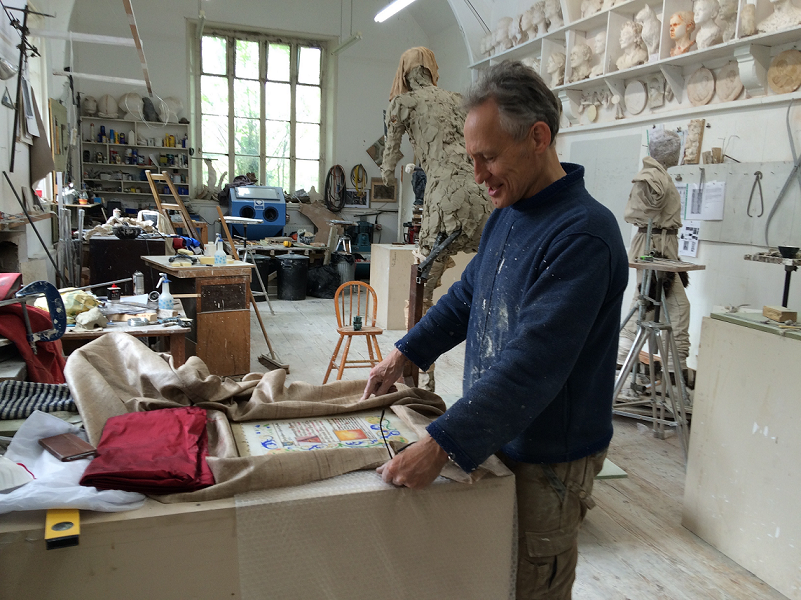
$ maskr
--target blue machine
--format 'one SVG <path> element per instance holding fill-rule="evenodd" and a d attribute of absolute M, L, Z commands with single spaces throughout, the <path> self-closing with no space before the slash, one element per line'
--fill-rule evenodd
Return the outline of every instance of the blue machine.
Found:
<path fill-rule="evenodd" d="M 240 186 L 230 189 L 230 212 L 231 216 L 259 219 L 264 223 L 248 225 L 246 229 L 247 239 L 261 239 L 267 237 L 281 236 L 286 223 L 286 201 L 281 187 L 255 186 Z M 245 230 L 242 224 L 232 225 L 233 233 L 244 238 Z"/>

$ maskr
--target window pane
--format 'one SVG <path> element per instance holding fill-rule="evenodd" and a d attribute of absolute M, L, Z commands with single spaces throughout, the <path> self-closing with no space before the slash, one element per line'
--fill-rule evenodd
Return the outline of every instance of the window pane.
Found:
<path fill-rule="evenodd" d="M 235 76 L 241 78 L 258 79 L 259 75 L 259 44 L 255 42 L 240 40 L 236 40 L 235 57 Z"/>
<path fill-rule="evenodd" d="M 238 154 L 246 154 L 258 156 L 259 152 L 260 128 L 258 119 L 235 118 L 235 126 L 236 130 L 235 139 L 235 152 Z"/>
<path fill-rule="evenodd" d="M 268 121 L 265 125 L 266 149 L 266 156 L 279 157 L 289 157 L 290 141 L 290 128 L 288 122 L 272 121 Z"/>
<path fill-rule="evenodd" d="M 221 183 L 220 178 L 228 169 L 228 157 L 223 155 L 217 155 L 204 153 L 204 157 L 202 169 L 203 185 L 207 185 L 210 187 L 214 187 L 218 185 L 221 187 L 231 179 L 226 175 Z M 209 163 L 213 170 L 214 182 L 210 182 L 209 169 Z"/>
<path fill-rule="evenodd" d="M 206 76 L 201 76 L 201 111 L 203 114 L 228 115 L 228 79 L 224 77 Z"/>
<path fill-rule="evenodd" d="M 228 153 L 228 118 L 224 117 L 203 115 L 202 120 L 202 149 L 204 153 Z"/>
<path fill-rule="evenodd" d="M 201 54 L 202 72 L 221 75 L 226 75 L 226 53 L 227 41 L 225 38 L 209 36 L 204 36 L 202 40 Z"/>
<path fill-rule="evenodd" d="M 259 118 L 260 114 L 260 102 L 259 91 L 260 87 L 259 82 L 246 80 L 234 79 L 234 108 L 235 116 L 240 117 Z"/>
<path fill-rule="evenodd" d="M 258 179 L 259 167 L 259 158 L 256 156 L 235 156 L 235 175 L 245 175 L 248 173 L 254 173 Z"/>
<path fill-rule="evenodd" d="M 320 123 L 320 114 L 321 92 L 319 87 L 302 86 L 298 85 L 296 88 L 296 119 L 301 122 Z"/>
<path fill-rule="evenodd" d="M 320 154 L 319 147 L 320 147 L 319 136 L 320 125 L 304 124 L 298 123 L 296 126 L 296 158 L 318 159 Z"/>
<path fill-rule="evenodd" d="M 308 192 L 313 185 L 316 190 L 320 191 L 319 180 L 319 161 L 297 160 L 296 163 L 295 186 L 295 190 L 302 188 Z"/>
<path fill-rule="evenodd" d="M 289 81 L 290 71 L 290 46 L 282 44 L 269 44 L 268 54 L 267 75 L 268 79 L 276 81 Z"/>
<path fill-rule="evenodd" d="M 288 190 L 290 185 L 289 176 L 289 159 L 268 158 L 265 167 L 265 186 L 277 186 Z"/>
<path fill-rule="evenodd" d="M 290 116 L 291 90 L 289 84 L 269 83 L 265 83 L 265 90 L 266 119 L 289 120 Z"/>
<path fill-rule="evenodd" d="M 320 84 L 320 64 L 321 52 L 319 48 L 300 47 L 298 78 L 298 83 Z"/>

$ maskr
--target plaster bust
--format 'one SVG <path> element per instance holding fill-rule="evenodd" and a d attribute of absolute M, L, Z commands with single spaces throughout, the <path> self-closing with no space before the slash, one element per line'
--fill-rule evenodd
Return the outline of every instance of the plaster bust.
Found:
<path fill-rule="evenodd" d="M 617 59 L 616 64 L 619 71 L 643 64 L 648 61 L 648 52 L 641 36 L 642 30 L 642 26 L 635 21 L 629 20 L 624 23 L 621 29 L 620 36 L 620 44 L 623 54 Z"/>
<path fill-rule="evenodd" d="M 754 4 L 747 2 L 742 6 L 740 21 L 740 37 L 745 37 L 753 35 L 757 33 L 757 29 L 755 11 L 756 8 Z"/>
<path fill-rule="evenodd" d="M 722 33 L 720 27 L 715 23 L 715 19 L 718 15 L 720 8 L 718 0 L 696 0 L 694 6 L 694 21 L 696 25 L 696 43 L 699 50 L 705 49 L 722 42 Z"/>
<path fill-rule="evenodd" d="M 564 75 L 566 59 L 565 54 L 561 53 L 552 53 L 549 57 L 546 69 L 548 74 L 551 76 L 550 83 L 550 87 L 554 88 L 563 84 L 564 82 Z"/>
<path fill-rule="evenodd" d="M 718 14 L 717 23 L 721 30 L 722 34 L 722 41 L 727 42 L 734 38 L 736 26 L 736 21 L 738 6 L 738 0 L 719 0 L 720 10 Z"/>
<path fill-rule="evenodd" d="M 582 0 L 581 7 L 581 17 L 584 18 L 593 15 L 600 11 L 602 6 L 602 0 Z"/>
<path fill-rule="evenodd" d="M 532 5 L 528 12 L 531 18 L 532 24 L 537 36 L 541 36 L 545 34 L 547 30 L 547 21 L 545 11 L 545 4 L 544 0 L 540 0 Z"/>
<path fill-rule="evenodd" d="M 619 4 L 625 0 L 603 0 L 602 9 L 603 10 L 607 10 Z"/>
<path fill-rule="evenodd" d="M 512 17 L 501 17 L 497 23 L 493 38 L 494 43 L 495 55 L 509 49 L 512 47 L 512 42 L 509 36 L 509 31 L 512 21 Z"/>
<path fill-rule="evenodd" d="M 647 48 L 649 55 L 652 55 L 658 52 L 659 48 L 661 24 L 659 19 L 653 9 L 648 4 L 635 15 L 634 20 L 642 25 L 642 38 Z"/>
<path fill-rule="evenodd" d="M 537 28 L 532 16 L 533 7 L 531 7 L 520 16 L 520 27 L 524 41 L 531 40 L 535 38 L 537 34 Z"/>
<path fill-rule="evenodd" d="M 513 17 L 508 30 L 508 34 L 513 46 L 516 46 L 528 39 L 525 35 L 521 27 L 521 15 L 517 15 L 519 16 Z"/>
<path fill-rule="evenodd" d="M 769 16 L 758 23 L 757 30 L 761 33 L 772 32 L 788 28 L 797 25 L 801 23 L 801 10 L 794 5 L 791 0 L 771 0 L 774 12 Z"/>
<path fill-rule="evenodd" d="M 589 45 L 582 43 L 575 44 L 570 53 L 570 58 L 571 74 L 569 80 L 571 82 L 577 82 L 588 78 L 591 70 L 590 63 L 592 56 L 592 52 Z"/>
<path fill-rule="evenodd" d="M 96 116 L 98 107 L 97 100 L 93 96 L 87 96 L 82 97 L 81 106 L 84 116 Z"/>
<path fill-rule="evenodd" d="M 547 31 L 552 31 L 563 27 L 564 23 L 560 1 L 558 0 L 545 0 L 544 12 L 548 22 Z"/>
<path fill-rule="evenodd" d="M 694 14 L 689 11 L 679 11 L 671 16 L 669 24 L 670 28 L 670 37 L 674 42 L 674 46 L 670 52 L 670 56 L 677 56 L 688 52 L 694 44 L 690 36 L 695 29 Z"/>
<path fill-rule="evenodd" d="M 597 65 L 591 68 L 590 77 L 596 77 L 602 75 L 604 71 L 604 58 L 606 39 L 605 32 L 602 31 L 593 38 L 593 50 L 599 61 Z"/>
<path fill-rule="evenodd" d="M 529 56 L 521 59 L 521 63 L 528 67 L 532 69 L 539 75 L 540 69 L 540 60 L 535 56 Z"/>
<path fill-rule="evenodd" d="M 494 52 L 493 39 L 493 33 L 489 33 L 482 38 L 480 44 L 480 51 L 481 55 L 487 57 L 491 56 Z"/>

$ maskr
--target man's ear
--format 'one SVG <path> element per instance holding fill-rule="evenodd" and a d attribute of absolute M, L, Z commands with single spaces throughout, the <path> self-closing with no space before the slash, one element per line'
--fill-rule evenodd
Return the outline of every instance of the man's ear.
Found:
<path fill-rule="evenodd" d="M 528 139 L 533 144 L 535 151 L 539 153 L 544 151 L 550 147 L 552 138 L 550 129 L 546 123 L 542 121 L 538 121 L 532 125 L 529 131 Z"/>

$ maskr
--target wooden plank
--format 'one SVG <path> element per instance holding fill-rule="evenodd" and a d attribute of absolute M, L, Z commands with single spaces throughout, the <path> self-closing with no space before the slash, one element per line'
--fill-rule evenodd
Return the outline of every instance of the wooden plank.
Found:
<path fill-rule="evenodd" d="M 185 262 L 181 263 L 169 263 L 169 256 L 143 256 L 142 260 L 163 272 L 173 277 L 182 278 L 242 276 L 250 274 L 251 270 L 256 265 L 237 260 L 230 264 L 224 265 L 203 265 L 199 264 L 193 265 Z"/>
<path fill-rule="evenodd" d="M 224 376 L 242 375 L 250 372 L 250 311 L 246 310 L 205 313 L 199 313 L 197 317 L 197 356 L 205 362 L 212 374 Z"/>
<path fill-rule="evenodd" d="M 779 322 L 792 321 L 797 321 L 797 311 L 791 311 L 785 307 L 777 306 L 768 306 L 763 306 L 762 314 L 769 319 Z"/>

